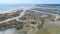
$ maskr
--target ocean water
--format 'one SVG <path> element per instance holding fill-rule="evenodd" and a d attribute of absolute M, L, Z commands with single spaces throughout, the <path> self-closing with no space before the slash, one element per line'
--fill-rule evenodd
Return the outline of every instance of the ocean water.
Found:
<path fill-rule="evenodd" d="M 60 10 L 60 4 L 36 4 L 35 6 L 41 7 L 45 7 L 54 8 L 59 8 Z"/>
<path fill-rule="evenodd" d="M 22 7 L 22 6 L 27 7 L 32 7 L 36 6 L 41 7 L 49 7 L 53 8 L 51 7 L 55 8 L 59 8 L 60 10 L 60 4 L 0 4 L 0 12 L 3 11 L 10 9 Z"/>
<path fill-rule="evenodd" d="M 0 4 L 0 12 L 3 11 L 10 9 L 22 7 L 22 6 L 27 7 L 31 7 L 35 5 L 33 4 Z"/>

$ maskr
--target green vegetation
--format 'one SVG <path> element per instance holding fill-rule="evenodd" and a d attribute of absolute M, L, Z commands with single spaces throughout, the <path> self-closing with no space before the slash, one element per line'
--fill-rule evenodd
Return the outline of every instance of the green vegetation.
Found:
<path fill-rule="evenodd" d="M 38 30 L 37 34 L 50 34 L 45 30 L 47 29 L 42 28 Z"/>
<path fill-rule="evenodd" d="M 26 20 L 26 17 L 22 17 L 23 20 Z"/>
<path fill-rule="evenodd" d="M 35 21 L 31 21 L 31 24 L 36 24 L 36 22 Z"/>
<path fill-rule="evenodd" d="M 49 19 L 53 21 L 56 21 L 54 20 L 56 17 L 54 15 L 48 14 L 48 19 Z"/>
<path fill-rule="evenodd" d="M 54 27 L 50 26 L 46 28 L 44 28 L 38 29 L 40 30 L 36 33 L 39 34 L 60 34 L 60 28 L 55 27 L 53 26 Z"/>
<path fill-rule="evenodd" d="M 17 30 L 19 30 L 23 28 L 23 26 L 19 26 L 18 28 L 17 26 Z"/>

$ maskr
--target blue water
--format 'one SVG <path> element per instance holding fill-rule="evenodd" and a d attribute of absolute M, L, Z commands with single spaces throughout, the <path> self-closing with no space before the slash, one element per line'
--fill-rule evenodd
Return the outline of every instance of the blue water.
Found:
<path fill-rule="evenodd" d="M 60 4 L 37 4 L 34 6 L 42 7 L 46 7 L 55 8 L 59 8 L 60 10 Z"/>
<path fill-rule="evenodd" d="M 2 11 L 2 12 L 9 9 L 18 8 L 23 6 L 30 7 L 36 6 L 45 7 L 49 7 L 53 8 L 51 7 L 55 8 L 59 8 L 60 10 L 60 4 L 0 4 L 0 11 Z"/>
<path fill-rule="evenodd" d="M 33 4 L 0 4 L 0 11 L 3 11 L 14 8 L 18 8 L 22 6 L 31 7 L 35 5 Z"/>

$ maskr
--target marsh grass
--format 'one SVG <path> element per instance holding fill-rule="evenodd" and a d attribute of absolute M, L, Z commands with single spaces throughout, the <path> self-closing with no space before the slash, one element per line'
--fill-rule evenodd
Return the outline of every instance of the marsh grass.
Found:
<path fill-rule="evenodd" d="M 52 26 L 47 26 L 49 27 L 39 29 L 37 33 L 35 34 L 60 34 L 60 28 L 59 28 Z"/>

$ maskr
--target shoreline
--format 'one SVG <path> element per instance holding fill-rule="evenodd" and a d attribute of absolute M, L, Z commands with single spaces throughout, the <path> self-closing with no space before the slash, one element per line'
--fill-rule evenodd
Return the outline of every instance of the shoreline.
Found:
<path fill-rule="evenodd" d="M 4 10 L 0 11 L 0 14 L 11 13 L 11 12 L 15 12 L 20 9 L 26 8 L 28 7 L 20 7 L 16 8 L 8 9 L 4 11 L 2 11 Z"/>
<path fill-rule="evenodd" d="M 26 7 L 24 6 L 22 7 L 15 8 L 4 10 L 6 11 L 0 11 L 0 14 L 11 13 L 11 12 L 15 12 L 20 9 L 26 9 L 30 7 Z"/>
<path fill-rule="evenodd" d="M 6 14 L 4 13 L 15 12 L 12 10 L 16 10 L 18 8 L 11 8 L 13 9 L 9 9 L 2 11 L 0 11 L 0 14 Z"/>

